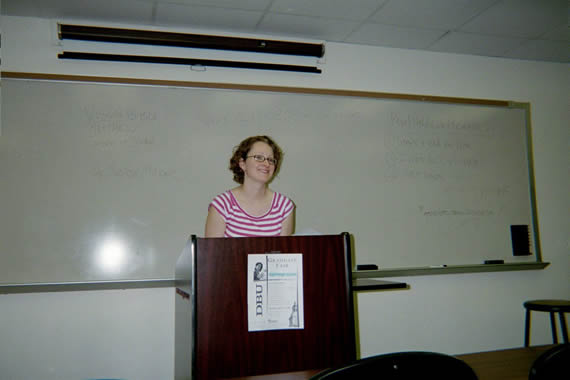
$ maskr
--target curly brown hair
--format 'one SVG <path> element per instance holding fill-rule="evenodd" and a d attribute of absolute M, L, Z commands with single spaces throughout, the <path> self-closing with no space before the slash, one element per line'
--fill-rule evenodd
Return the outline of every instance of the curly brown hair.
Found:
<path fill-rule="evenodd" d="M 274 176 L 276 175 L 279 169 L 283 153 L 281 149 L 271 137 L 264 135 L 255 136 L 249 137 L 242 141 L 238 146 L 234 147 L 232 155 L 229 162 L 229 169 L 233 174 L 233 180 L 242 185 L 244 181 L 244 173 L 239 164 L 241 159 L 245 160 L 253 145 L 257 142 L 263 142 L 269 145 L 273 152 L 273 157 L 278 161 L 275 167 Z"/>

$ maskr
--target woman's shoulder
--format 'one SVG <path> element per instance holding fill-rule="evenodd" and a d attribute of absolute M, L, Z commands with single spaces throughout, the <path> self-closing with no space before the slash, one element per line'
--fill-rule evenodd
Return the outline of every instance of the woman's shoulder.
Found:
<path fill-rule="evenodd" d="M 234 206 L 235 201 L 232 195 L 231 190 L 227 190 L 226 192 L 220 193 L 213 198 L 208 207 L 209 211 L 212 207 L 221 215 L 225 217 L 232 213 Z"/>
<path fill-rule="evenodd" d="M 232 197 L 232 189 L 229 189 L 217 194 L 214 198 L 221 198 L 219 197 L 227 198 Z"/>
<path fill-rule="evenodd" d="M 272 205 L 272 209 L 277 213 L 281 215 L 283 218 L 287 218 L 296 208 L 296 206 L 292 200 L 287 196 L 283 194 L 278 192 L 274 192 L 274 200 Z"/>
<path fill-rule="evenodd" d="M 227 190 L 214 196 L 213 200 L 212 198 L 212 203 L 230 204 L 232 201 L 232 195 L 231 190 Z"/>
<path fill-rule="evenodd" d="M 292 199 L 286 195 L 282 193 L 275 191 L 273 191 L 274 195 L 274 199 L 279 203 L 291 204 L 292 206 L 296 206 L 295 205 Z"/>

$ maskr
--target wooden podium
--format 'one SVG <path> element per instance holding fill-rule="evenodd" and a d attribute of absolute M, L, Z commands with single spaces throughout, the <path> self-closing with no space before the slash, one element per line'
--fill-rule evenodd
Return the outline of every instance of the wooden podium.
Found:
<path fill-rule="evenodd" d="M 263 238 L 198 238 L 192 235 L 178 260 L 176 267 L 175 340 L 175 380 L 226 378 L 334 367 L 346 364 L 356 359 L 356 351 L 353 300 L 351 285 L 351 257 L 348 233 L 337 235 L 302 236 Z M 247 290 L 247 255 L 255 253 L 302 254 L 304 306 L 304 329 L 292 329 L 248 332 Z"/>

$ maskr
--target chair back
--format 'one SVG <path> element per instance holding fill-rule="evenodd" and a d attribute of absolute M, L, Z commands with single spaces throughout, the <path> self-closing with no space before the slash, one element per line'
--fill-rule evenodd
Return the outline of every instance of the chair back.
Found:
<path fill-rule="evenodd" d="M 534 361 L 529 374 L 529 380 L 545 380 L 568 379 L 570 378 L 570 344 L 560 344 L 544 352 Z"/>
<path fill-rule="evenodd" d="M 311 380 L 376 379 L 403 380 L 415 380 L 425 378 L 432 378 L 442 380 L 477 380 L 477 376 L 471 367 L 460 359 L 444 354 L 431 352 L 409 351 L 378 355 L 361 359 L 342 367 L 323 371 L 312 377 Z"/>

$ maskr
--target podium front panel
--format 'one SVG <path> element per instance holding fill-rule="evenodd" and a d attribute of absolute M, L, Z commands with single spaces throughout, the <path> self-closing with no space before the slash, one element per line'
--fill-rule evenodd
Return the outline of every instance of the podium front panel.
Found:
<path fill-rule="evenodd" d="M 351 271 L 348 233 L 338 235 L 278 237 L 268 238 L 196 238 L 195 299 L 196 330 L 194 336 L 195 361 L 193 373 L 197 379 L 225 378 L 312 369 L 320 369 L 343 365 L 355 359 L 356 355 L 353 302 L 351 287 Z M 303 263 L 304 329 L 293 329 L 248 332 L 247 283 L 248 254 L 278 253 L 285 254 L 302 253 Z"/>

